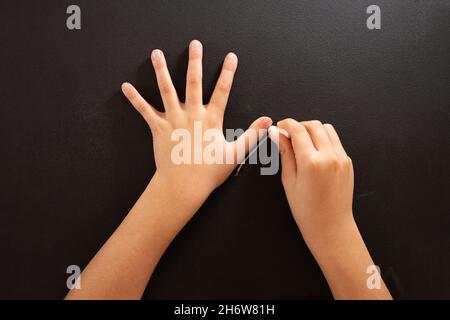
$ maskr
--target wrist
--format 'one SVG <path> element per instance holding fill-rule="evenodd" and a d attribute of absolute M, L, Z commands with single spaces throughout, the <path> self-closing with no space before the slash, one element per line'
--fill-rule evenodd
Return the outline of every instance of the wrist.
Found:
<path fill-rule="evenodd" d="M 326 255 L 331 252 L 341 251 L 344 248 L 350 243 L 355 241 L 361 239 L 360 233 L 352 214 L 348 214 L 346 219 L 341 219 L 343 220 L 328 222 L 325 226 L 313 229 L 315 230 L 304 235 L 305 242 L 306 242 L 313 255 Z"/>
<path fill-rule="evenodd" d="M 181 206 L 188 211 L 197 210 L 206 200 L 209 196 L 210 193 L 195 186 L 190 184 L 192 182 L 183 179 L 179 180 L 163 174 L 157 170 L 151 180 L 149 184 L 148 188 L 152 188 L 157 189 L 162 198 L 166 197 L 168 205 Z"/>
<path fill-rule="evenodd" d="M 353 219 L 342 224 L 339 229 L 330 234 L 326 237 L 319 238 L 317 242 L 309 246 L 312 253 L 315 259 L 322 271 L 326 279 L 335 299 L 391 299 L 390 293 L 383 282 L 379 290 L 371 290 L 367 285 L 368 276 L 367 271 L 369 266 L 374 266 L 374 263 L 354 220 Z"/>
<path fill-rule="evenodd" d="M 308 246 L 319 265 L 336 265 L 342 263 L 343 260 L 348 260 L 344 257 L 354 256 L 357 252 L 366 252 L 367 250 L 364 242 L 355 221 L 352 219 L 341 223 L 340 226 L 329 233 L 316 238 L 316 242 L 308 244 Z"/>

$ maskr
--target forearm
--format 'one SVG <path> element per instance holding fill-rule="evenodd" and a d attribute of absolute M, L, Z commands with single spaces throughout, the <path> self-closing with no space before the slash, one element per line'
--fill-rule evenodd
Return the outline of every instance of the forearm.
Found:
<path fill-rule="evenodd" d="M 315 244 L 310 246 L 311 250 L 317 261 L 329 285 L 335 299 L 392 299 L 390 294 L 382 279 L 380 279 L 382 287 L 370 289 L 367 284 L 367 279 L 371 275 L 367 273 L 367 267 L 375 265 L 368 251 L 357 227 L 356 223 L 353 220 L 338 229 L 333 235 L 328 235 L 325 239 L 318 236 Z"/>
<path fill-rule="evenodd" d="M 66 298 L 71 299 L 140 299 L 149 279 L 159 260 L 171 242 L 198 209 L 206 198 L 189 199 L 186 195 L 188 193 L 177 192 L 178 186 L 172 186 L 162 178 L 155 174 L 148 186 L 122 223 L 84 270 L 81 276 L 81 289 L 70 291 Z"/>

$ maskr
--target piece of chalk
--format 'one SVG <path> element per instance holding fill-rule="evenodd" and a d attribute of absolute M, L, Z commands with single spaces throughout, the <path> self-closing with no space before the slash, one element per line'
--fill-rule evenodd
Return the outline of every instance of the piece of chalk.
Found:
<path fill-rule="evenodd" d="M 290 137 L 289 133 L 285 130 L 276 126 L 270 126 L 268 129 L 268 134 L 270 135 L 271 131 L 272 132 L 276 133 L 281 134 L 287 138 L 290 139 Z"/>

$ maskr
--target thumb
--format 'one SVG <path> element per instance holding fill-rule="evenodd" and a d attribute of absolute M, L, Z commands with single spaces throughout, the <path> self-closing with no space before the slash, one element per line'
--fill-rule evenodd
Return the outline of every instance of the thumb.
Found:
<path fill-rule="evenodd" d="M 272 123 L 272 119 L 268 117 L 260 117 L 252 123 L 248 129 L 233 143 L 234 152 L 237 157 L 237 163 L 240 163 L 245 157 L 248 152 L 256 146 L 257 142 L 261 139 L 264 134 L 264 129 L 267 129 Z"/>

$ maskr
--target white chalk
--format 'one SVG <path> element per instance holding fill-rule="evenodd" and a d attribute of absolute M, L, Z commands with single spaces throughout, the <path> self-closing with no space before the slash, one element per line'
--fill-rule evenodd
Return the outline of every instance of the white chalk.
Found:
<path fill-rule="evenodd" d="M 267 135 L 259 141 L 259 143 L 254 146 L 254 147 L 240 164 L 237 169 L 235 176 L 238 176 L 241 169 L 243 165 L 250 157 L 252 155 L 258 150 L 258 146 L 264 142 L 269 138 L 271 132 L 278 135 L 281 134 L 287 138 L 290 139 L 290 137 L 289 133 L 285 130 L 281 128 L 279 128 L 275 126 L 270 126 L 268 129 Z"/>
<path fill-rule="evenodd" d="M 279 134 L 281 134 L 287 138 L 290 139 L 290 137 L 289 133 L 285 130 L 276 126 L 270 126 L 268 129 L 268 133 L 270 136 L 271 132 L 273 132 Z"/>

